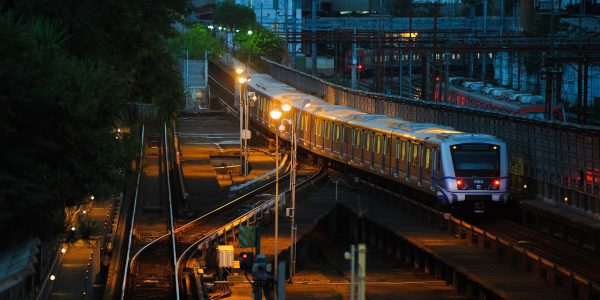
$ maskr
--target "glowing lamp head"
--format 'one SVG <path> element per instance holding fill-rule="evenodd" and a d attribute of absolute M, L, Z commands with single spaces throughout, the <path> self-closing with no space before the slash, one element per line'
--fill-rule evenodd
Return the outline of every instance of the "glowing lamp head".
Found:
<path fill-rule="evenodd" d="M 247 82 L 247 79 L 243 77 L 239 77 L 238 80 L 240 84 L 243 84 Z"/>
<path fill-rule="evenodd" d="M 253 33 L 253 31 L 252 30 L 248 30 L 247 34 L 250 35 L 254 34 Z"/>
<path fill-rule="evenodd" d="M 287 112 L 291 110 L 291 106 L 287 103 L 286 103 L 281 106 L 281 107 L 284 112 Z"/>
<path fill-rule="evenodd" d="M 270 115 L 272 119 L 277 120 L 281 118 L 282 114 L 282 112 L 278 110 L 274 110 L 270 112 Z"/>
<path fill-rule="evenodd" d="M 244 68 L 240 67 L 237 67 L 235 70 L 238 75 L 240 75 L 244 72 Z"/>

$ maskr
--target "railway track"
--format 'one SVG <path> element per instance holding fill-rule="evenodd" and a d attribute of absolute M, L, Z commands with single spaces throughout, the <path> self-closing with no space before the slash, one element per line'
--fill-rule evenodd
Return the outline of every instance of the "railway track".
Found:
<path fill-rule="evenodd" d="M 194 266 L 190 262 L 198 251 L 198 245 L 204 242 L 208 238 L 212 237 L 219 232 L 221 228 L 240 224 L 240 220 L 252 213 L 264 208 L 268 209 L 274 205 L 275 181 L 251 191 L 237 199 L 210 212 L 199 218 L 196 223 L 190 225 L 190 230 L 199 234 L 190 235 L 186 237 L 186 243 L 187 247 L 181 247 L 185 250 L 179 252 L 178 261 L 179 273 L 181 277 L 179 281 L 183 286 L 186 281 L 184 276 L 193 274 L 186 273 L 186 268 L 192 270 Z M 297 180 L 297 188 L 301 188 L 307 184 L 321 173 L 321 169 L 305 165 L 299 169 Z M 289 173 L 286 173 L 280 180 L 280 193 L 284 194 L 289 192 Z M 182 294 L 196 295 L 197 288 L 194 284 L 181 287 Z M 192 279 L 186 282 L 193 282 Z"/>
<path fill-rule="evenodd" d="M 176 280 L 174 264 L 176 260 L 175 251 L 175 238 L 173 234 L 174 223 L 173 200 L 170 178 L 170 165 L 166 123 L 162 128 L 149 135 L 142 160 L 143 172 L 140 184 L 139 197 L 135 200 L 131 223 L 132 228 L 129 234 L 130 240 L 126 260 L 126 274 L 123 279 L 123 287 L 121 298 L 134 299 L 164 299 L 166 295 L 173 295 L 177 292 L 170 289 L 175 286 L 172 281 Z"/>
<path fill-rule="evenodd" d="M 506 220 L 500 220 L 493 222 L 487 222 L 477 226 L 497 236 L 524 247 L 529 251 L 552 261 L 556 264 L 583 276 L 592 281 L 600 284 L 600 258 L 589 251 L 563 241 L 548 236 L 548 235 L 513 222 Z"/>
<path fill-rule="evenodd" d="M 548 236 L 548 235 L 511 221 L 504 219 L 485 221 L 479 220 L 477 225 L 470 224 L 449 214 L 445 214 L 433 208 L 374 183 L 362 180 L 366 185 L 375 190 L 401 200 L 411 213 L 427 222 L 432 223 L 447 229 L 458 238 L 467 240 L 502 260 L 516 265 L 516 269 L 537 273 L 538 277 L 552 284 L 575 287 L 586 290 L 592 295 L 598 295 L 600 291 L 600 259 L 596 254 L 572 244 Z M 579 295 L 582 292 L 571 292 Z"/>

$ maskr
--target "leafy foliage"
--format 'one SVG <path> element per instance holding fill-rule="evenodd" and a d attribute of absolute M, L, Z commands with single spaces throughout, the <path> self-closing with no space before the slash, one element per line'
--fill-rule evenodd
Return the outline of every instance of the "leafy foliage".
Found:
<path fill-rule="evenodd" d="M 227 28 L 232 29 L 234 28 L 239 29 L 248 29 L 256 27 L 256 16 L 253 10 L 249 7 L 242 5 L 237 4 L 230 2 L 223 2 L 216 7 L 214 18 L 214 22 Z"/>
<path fill-rule="evenodd" d="M 204 26 L 198 23 L 169 41 L 169 46 L 171 54 L 175 57 L 180 56 L 183 51 L 187 50 L 190 59 L 203 59 L 206 50 L 212 58 L 220 57 L 224 51 L 223 47 L 218 39 L 214 37 L 212 33 Z"/>
<path fill-rule="evenodd" d="M 273 32 L 260 26 L 253 34 L 249 35 L 250 34 L 240 32 L 235 37 L 236 43 L 239 47 L 238 53 L 238 57 L 244 60 L 249 60 L 249 62 L 260 68 L 261 56 L 264 56 L 275 61 L 282 61 L 286 53 L 285 41 Z"/>
<path fill-rule="evenodd" d="M 39 19 L 21 21 L 11 14 L 1 14 L 0 19 L 0 74 L 0 104 L 3 108 L 0 112 L 0 138 L 5 146 L 0 153 L 2 164 L 0 171 L 0 226 L 8 239 L 19 240 L 31 236 L 43 238 L 52 236 L 63 230 L 65 206 L 76 204 L 92 191 L 114 189 L 119 181 L 116 171 L 126 166 L 134 151 L 134 144 L 115 139 L 115 117 L 123 105 L 122 100 L 126 93 L 123 82 L 112 68 L 103 63 L 77 59 L 62 48 L 65 39 L 52 23 Z"/>
<path fill-rule="evenodd" d="M 100 61 L 113 68 L 116 76 L 123 79 L 124 90 L 123 100 L 147 103 L 161 103 L 165 101 L 183 102 L 180 75 L 173 70 L 174 60 L 169 54 L 165 41 L 175 34 L 172 25 L 186 9 L 187 0 L 131 0 L 125 1 L 105 0 L 93 0 L 89 1 L 67 0 L 59 2 L 48 0 L 0 0 L 0 10 L 12 10 L 18 17 L 31 18 L 41 17 L 54 21 L 58 28 L 64 31 L 65 42 L 62 46 L 70 53 L 85 60 Z M 162 112 L 158 115 L 171 115 L 175 112 Z M 163 108 L 173 108 L 179 105 L 170 105 Z"/>

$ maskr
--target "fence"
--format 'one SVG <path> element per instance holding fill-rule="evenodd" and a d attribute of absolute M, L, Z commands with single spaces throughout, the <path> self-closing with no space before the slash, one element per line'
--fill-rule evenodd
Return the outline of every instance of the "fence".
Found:
<path fill-rule="evenodd" d="M 330 83 L 318 78 L 271 61 L 264 59 L 269 66 L 270 74 L 276 79 L 290 85 L 303 92 L 317 96 L 333 104 L 351 106 L 368 113 L 396 116 L 409 121 L 446 125 L 467 132 L 491 134 L 500 138 L 507 142 L 509 149 L 512 190 L 529 192 L 546 201 L 569 208 L 575 209 L 596 218 L 600 218 L 600 128 L 525 118 L 508 114 L 427 101 L 413 100 L 403 97 L 383 95 L 355 90 Z"/>

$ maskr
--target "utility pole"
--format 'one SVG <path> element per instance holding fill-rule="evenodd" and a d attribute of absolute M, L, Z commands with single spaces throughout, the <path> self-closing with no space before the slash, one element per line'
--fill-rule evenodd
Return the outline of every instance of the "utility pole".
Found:
<path fill-rule="evenodd" d="M 412 5 L 410 4 L 409 28 L 409 40 L 411 43 L 411 47 L 409 50 L 409 68 L 408 81 L 409 83 L 408 98 L 412 98 L 412 89 L 413 91 L 412 82 L 412 66 L 413 54 L 412 50 L 413 42 L 412 18 Z"/>
<path fill-rule="evenodd" d="M 487 34 L 487 0 L 483 0 L 483 38 L 484 42 Z M 481 81 L 485 82 L 486 80 L 486 71 L 487 57 L 487 53 L 483 51 L 483 54 L 481 58 L 482 69 L 481 76 Z"/>
<path fill-rule="evenodd" d="M 357 77 L 357 66 L 356 45 L 356 26 L 353 31 L 352 53 L 351 80 L 351 85 L 352 89 L 356 89 Z"/>
<path fill-rule="evenodd" d="M 317 54 L 316 33 L 316 21 L 317 1 L 319 0 L 312 0 L 312 7 L 311 12 L 312 22 L 312 33 L 311 54 L 312 63 L 311 74 L 316 77 L 317 71 L 316 73 L 317 63 Z"/>
<path fill-rule="evenodd" d="M 366 245 L 364 244 L 359 244 L 358 247 L 358 300 L 364 300 L 366 299 L 365 294 L 365 289 L 366 267 Z"/>

